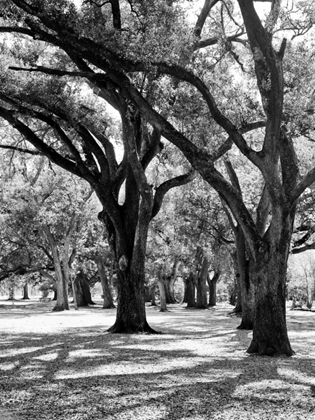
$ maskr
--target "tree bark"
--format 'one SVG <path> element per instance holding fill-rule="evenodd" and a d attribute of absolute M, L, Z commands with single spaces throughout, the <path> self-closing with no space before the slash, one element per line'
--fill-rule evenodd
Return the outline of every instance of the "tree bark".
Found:
<path fill-rule="evenodd" d="M 197 283 L 197 297 L 196 308 L 201 309 L 205 309 L 208 307 L 207 302 L 207 279 L 210 263 L 207 257 L 204 256 L 202 260 L 202 264 Z"/>
<path fill-rule="evenodd" d="M 116 319 L 115 324 L 107 331 L 114 333 L 157 333 L 148 325 L 146 318 L 144 295 L 144 276 L 140 271 L 139 274 L 135 268 L 129 269 L 124 270 L 118 269 L 118 295 Z"/>
<path fill-rule="evenodd" d="M 276 219 L 274 224 L 269 227 L 265 243 L 260 245 L 255 255 L 255 264 L 253 272 L 253 279 L 255 287 L 255 312 L 254 317 L 253 338 L 247 353 L 257 353 L 263 355 L 269 355 L 280 354 L 290 356 L 294 354 L 288 338 L 286 322 L 286 283 L 287 261 L 292 231 L 293 217 L 280 213 Z"/>
<path fill-rule="evenodd" d="M 236 328 L 239 329 L 252 330 L 254 321 L 255 299 L 254 286 L 251 280 L 252 276 L 253 264 L 254 263 L 253 258 L 246 258 L 246 245 L 244 236 L 240 228 L 238 226 L 235 230 L 236 249 L 240 291 L 241 295 L 242 317 L 241 324 Z"/>
<path fill-rule="evenodd" d="M 196 307 L 195 290 L 196 279 L 197 275 L 195 273 L 191 272 L 190 272 L 189 276 L 186 280 L 186 294 L 187 304 L 187 308 L 192 308 Z"/>
<path fill-rule="evenodd" d="M 219 279 L 221 273 L 218 271 L 216 271 L 212 279 L 209 278 L 209 276 L 208 275 L 209 280 L 208 282 L 209 288 L 209 306 L 216 306 L 216 297 L 217 283 Z"/>
<path fill-rule="evenodd" d="M 58 248 L 54 238 L 50 230 L 49 226 L 45 226 L 44 231 L 51 248 L 52 252 L 53 259 L 56 277 L 56 287 L 57 299 L 56 304 L 53 309 L 53 311 L 58 311 L 69 310 L 68 289 L 68 283 L 67 283 L 62 270 L 60 258 Z"/>
<path fill-rule="evenodd" d="M 160 312 L 166 312 L 168 311 L 166 303 L 167 302 L 166 298 L 165 283 L 161 277 L 159 275 L 157 282 L 159 288 L 160 296 Z"/>
<path fill-rule="evenodd" d="M 80 271 L 76 276 L 74 282 L 74 289 L 75 287 L 74 293 L 76 297 L 76 301 L 79 308 L 80 307 L 91 305 L 94 305 L 94 302 L 92 300 L 89 284 L 83 271 Z"/>
<path fill-rule="evenodd" d="M 165 285 L 166 299 L 166 303 L 172 304 L 176 303 L 175 292 L 174 288 L 175 282 L 177 278 L 178 269 L 180 265 L 180 261 L 178 257 L 176 255 L 174 262 L 172 270 L 172 273 L 164 280 Z"/>
<path fill-rule="evenodd" d="M 115 307 L 110 289 L 108 279 L 106 275 L 106 274 L 102 257 L 99 254 L 95 259 L 95 261 L 97 265 L 99 276 L 101 281 L 103 296 L 103 309 L 108 309 L 115 308 Z"/>

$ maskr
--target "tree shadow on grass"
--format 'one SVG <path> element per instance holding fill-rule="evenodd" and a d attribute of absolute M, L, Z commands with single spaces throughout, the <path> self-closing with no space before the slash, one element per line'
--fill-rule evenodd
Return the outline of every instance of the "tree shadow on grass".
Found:
<path fill-rule="evenodd" d="M 314 392 L 315 380 L 315 357 L 311 351 L 292 358 L 273 358 L 245 355 L 245 349 L 252 333 L 234 330 L 236 322 L 219 311 L 210 316 L 205 312 L 186 318 L 177 313 L 173 316 L 154 318 L 152 322 L 168 332 L 162 336 L 107 334 L 100 330 L 99 325 L 86 327 L 65 327 L 62 333 L 3 334 L 0 343 L 0 402 L 6 409 L 18 411 L 21 419 L 51 420 L 56 419 L 78 420 L 123 419 L 153 420 L 158 419 L 280 419 L 315 418 Z M 297 346 L 303 348 L 312 337 L 309 321 L 294 318 L 292 333 Z M 199 323 L 203 330 L 193 331 Z M 177 329 L 177 324 L 181 325 L 182 333 Z"/>

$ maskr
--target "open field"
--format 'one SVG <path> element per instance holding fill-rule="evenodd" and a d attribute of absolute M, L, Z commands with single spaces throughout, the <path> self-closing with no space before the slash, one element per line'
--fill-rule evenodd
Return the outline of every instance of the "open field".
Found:
<path fill-rule="evenodd" d="M 239 318 L 227 316 L 232 307 L 222 304 L 211 310 L 187 310 L 181 305 L 171 305 L 171 312 L 160 313 L 157 308 L 147 307 L 148 320 L 151 326 L 164 333 L 160 335 L 112 335 L 105 332 L 113 324 L 116 310 L 102 310 L 101 306 L 60 313 L 51 313 L 52 303 L 0 301 L 0 420 L 47 420 L 60 419 L 64 420 L 135 419 L 140 420 L 181 419 L 262 419 L 315 419 L 315 313 L 304 311 L 288 311 L 288 324 L 292 346 L 297 354 L 291 358 L 271 358 L 246 355 L 246 350 L 252 333 L 235 329 L 239 322 Z"/>

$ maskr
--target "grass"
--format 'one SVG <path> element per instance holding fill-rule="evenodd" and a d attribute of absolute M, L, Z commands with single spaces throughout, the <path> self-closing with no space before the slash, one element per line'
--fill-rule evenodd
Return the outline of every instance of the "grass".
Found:
<path fill-rule="evenodd" d="M 287 420 L 315 419 L 315 337 L 314 312 L 288 311 L 288 324 L 291 343 L 296 355 L 291 358 L 248 356 L 246 351 L 251 339 L 251 332 L 235 330 L 240 319 L 228 316 L 231 307 L 223 304 L 208 310 L 188 310 L 180 305 L 170 305 L 170 312 L 160 313 L 157 308 L 147 307 L 148 323 L 154 328 L 162 331 L 163 335 L 126 335 L 105 333 L 115 320 L 115 310 L 103 310 L 100 306 L 59 313 L 51 313 L 53 303 L 41 303 L 37 301 L 18 301 L 13 303 L 0 300 L 0 420 L 51 420 L 55 419 L 76 420 L 119 419 L 123 420 L 242 419 L 283 419 Z"/>

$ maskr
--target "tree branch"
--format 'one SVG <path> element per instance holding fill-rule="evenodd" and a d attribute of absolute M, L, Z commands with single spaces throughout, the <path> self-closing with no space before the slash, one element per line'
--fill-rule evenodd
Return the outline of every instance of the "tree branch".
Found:
<path fill-rule="evenodd" d="M 17 151 L 23 153 L 34 155 L 42 155 L 42 153 L 37 150 L 35 151 L 14 146 L 6 145 L 0 145 L 0 148 L 5 149 L 7 149 Z"/>
<path fill-rule="evenodd" d="M 197 172 L 193 170 L 192 170 L 186 174 L 175 177 L 166 181 L 159 186 L 156 190 L 152 212 L 151 219 L 153 219 L 158 213 L 161 208 L 164 197 L 169 190 L 175 187 L 181 186 L 186 184 L 194 180 L 197 176 Z"/>
<path fill-rule="evenodd" d="M 291 197 L 291 204 L 293 205 L 307 188 L 312 185 L 315 181 L 315 168 L 313 168 L 307 173 L 297 185 L 293 191 Z"/>

